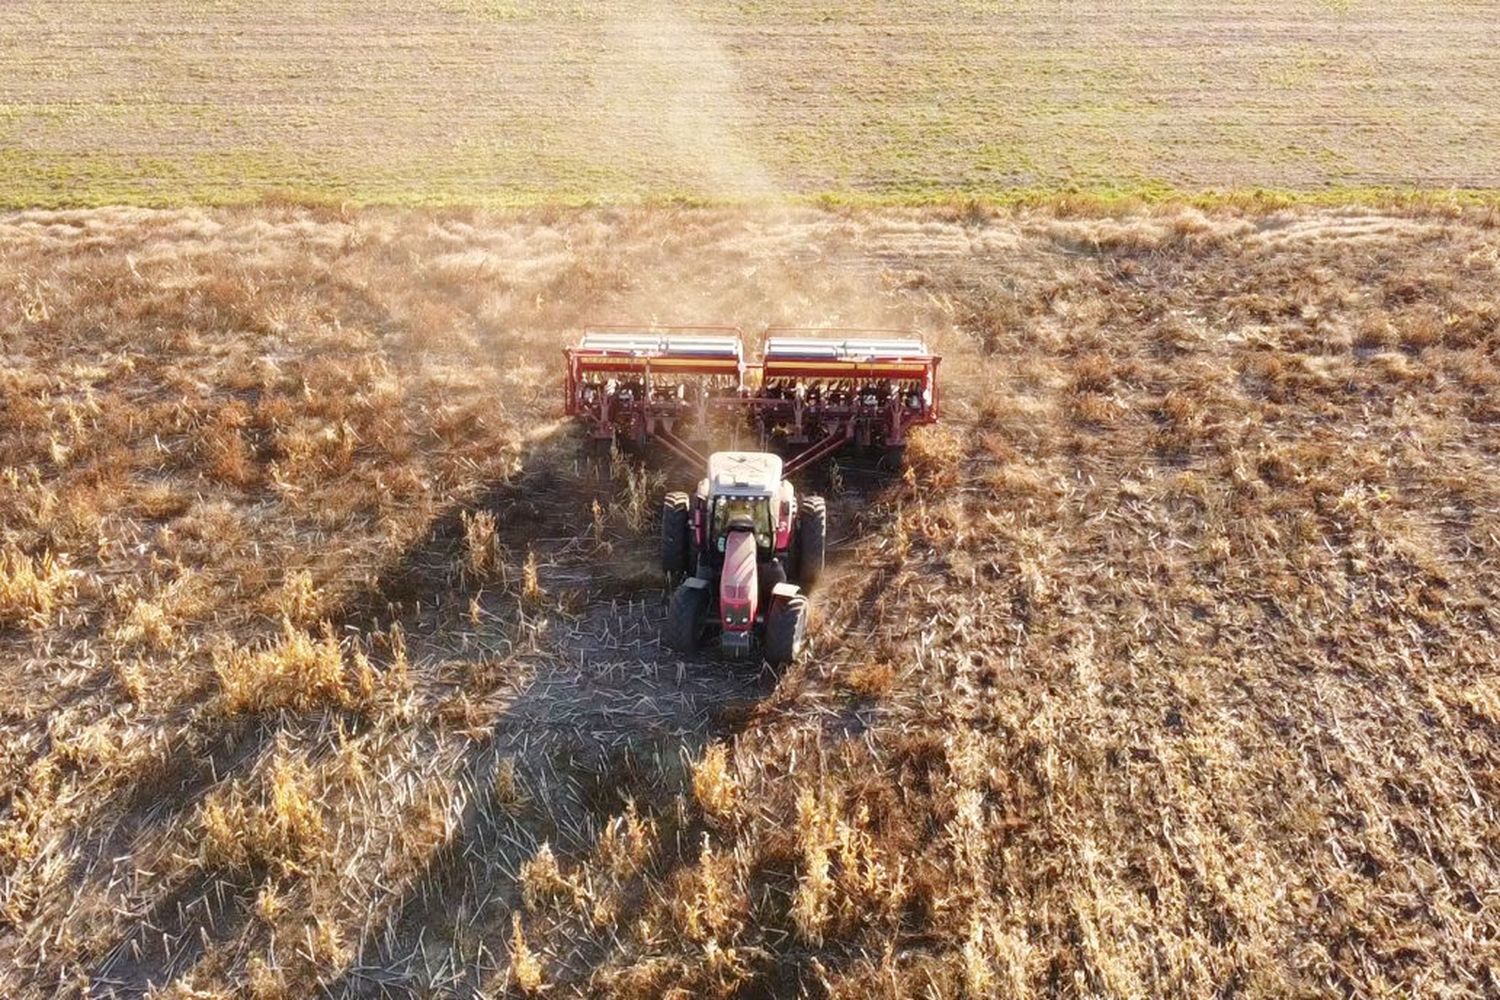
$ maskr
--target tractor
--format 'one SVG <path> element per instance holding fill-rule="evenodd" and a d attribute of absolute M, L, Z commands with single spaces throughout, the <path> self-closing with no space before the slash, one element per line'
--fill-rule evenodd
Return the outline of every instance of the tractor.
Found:
<path fill-rule="evenodd" d="M 662 639 L 666 646 L 681 654 L 692 654 L 717 635 L 719 648 L 727 657 L 744 658 L 759 646 L 762 657 L 773 666 L 789 665 L 803 652 L 809 611 L 806 596 L 824 569 L 826 538 L 826 507 L 821 497 L 799 497 L 790 481 L 784 479 L 782 458 L 766 452 L 716 452 L 708 458 L 708 473 L 691 497 L 681 492 L 667 494 L 662 513 L 661 563 L 669 580 L 678 583 L 670 598 Z"/>
<path fill-rule="evenodd" d="M 714 639 L 729 656 L 748 656 L 757 648 L 774 666 L 790 663 L 801 653 L 807 626 L 807 593 L 824 566 L 826 512 L 820 497 L 798 497 L 789 479 L 847 450 L 881 451 L 886 467 L 899 467 L 910 430 L 939 420 L 938 356 L 921 339 L 898 330 L 767 329 L 759 353 L 748 352 L 737 328 L 650 325 L 588 327 L 577 345 L 566 349 L 565 412 L 579 421 L 595 454 L 626 446 L 639 455 L 656 450 L 709 471 L 694 494 L 669 493 L 662 516 L 662 566 L 674 586 L 662 637 L 665 647 L 692 654 Z M 708 441 L 736 442 L 749 435 L 761 451 L 721 451 L 704 458 Z"/>

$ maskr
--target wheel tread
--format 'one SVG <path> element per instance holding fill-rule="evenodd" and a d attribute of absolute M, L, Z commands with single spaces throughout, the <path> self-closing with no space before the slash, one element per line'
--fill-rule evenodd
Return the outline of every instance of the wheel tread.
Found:
<path fill-rule="evenodd" d="M 803 589 L 810 590 L 816 585 L 824 570 L 826 557 L 826 503 L 821 496 L 812 495 L 801 499 L 799 506 L 798 546 L 798 582 Z"/>
<path fill-rule="evenodd" d="M 663 625 L 662 636 L 663 645 L 680 654 L 691 654 L 698 650 L 703 621 L 708 605 L 708 594 L 706 590 L 691 587 L 684 583 L 675 589 L 669 601 L 666 619 Z"/>
<path fill-rule="evenodd" d="M 690 555 L 691 549 L 689 503 L 687 494 L 680 492 L 667 493 L 663 501 L 661 527 L 662 532 L 660 557 L 663 571 L 671 580 L 686 575 L 690 567 Z"/>
<path fill-rule="evenodd" d="M 765 660 L 774 667 L 789 666 L 801 655 L 805 646 L 805 637 L 808 621 L 809 607 L 806 597 L 800 594 L 773 606 L 767 620 L 764 644 Z"/>

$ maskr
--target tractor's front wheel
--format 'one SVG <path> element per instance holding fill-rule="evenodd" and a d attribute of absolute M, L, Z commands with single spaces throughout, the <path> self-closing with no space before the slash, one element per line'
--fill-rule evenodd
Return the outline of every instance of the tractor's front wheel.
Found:
<path fill-rule="evenodd" d="M 680 654 L 689 655 L 696 652 L 699 648 L 709 604 L 709 594 L 706 588 L 690 586 L 690 581 L 682 584 L 674 591 L 668 605 L 667 616 L 663 627 L 662 640 L 666 647 Z"/>
<path fill-rule="evenodd" d="M 791 664 L 801 655 L 804 647 L 808 620 L 808 600 L 800 594 L 774 603 L 767 618 L 764 644 L 764 657 L 772 667 L 783 667 Z"/>
<path fill-rule="evenodd" d="M 826 504 L 822 497 L 810 496 L 802 499 L 799 503 L 798 546 L 798 574 L 797 583 L 805 590 L 811 590 L 822 574 L 825 563 L 826 537 Z"/>
<path fill-rule="evenodd" d="M 689 500 L 685 493 L 675 492 L 666 495 L 663 503 L 661 526 L 661 563 L 663 571 L 669 579 L 676 580 L 687 574 L 691 568 L 689 561 L 691 545 L 690 530 Z"/>

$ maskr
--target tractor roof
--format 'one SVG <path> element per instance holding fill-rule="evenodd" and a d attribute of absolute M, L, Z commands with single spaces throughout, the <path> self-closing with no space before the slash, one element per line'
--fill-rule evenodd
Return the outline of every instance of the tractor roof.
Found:
<path fill-rule="evenodd" d="M 782 473 L 782 459 L 774 454 L 754 452 L 718 452 L 710 455 L 708 468 L 711 495 L 762 496 L 773 497 L 780 488 Z"/>

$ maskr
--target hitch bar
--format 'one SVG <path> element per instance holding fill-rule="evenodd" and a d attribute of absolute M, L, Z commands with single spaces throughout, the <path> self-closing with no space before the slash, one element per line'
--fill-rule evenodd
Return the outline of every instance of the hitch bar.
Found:
<path fill-rule="evenodd" d="M 788 461 L 784 466 L 783 475 L 789 477 L 804 469 L 821 461 L 836 452 L 855 436 L 853 422 L 833 431 Z"/>
<path fill-rule="evenodd" d="M 670 432 L 663 429 L 657 429 L 653 434 L 668 450 L 691 465 L 707 467 L 707 457 L 685 442 Z"/>

